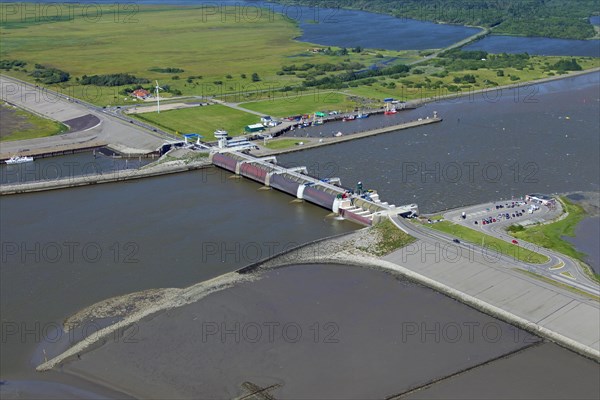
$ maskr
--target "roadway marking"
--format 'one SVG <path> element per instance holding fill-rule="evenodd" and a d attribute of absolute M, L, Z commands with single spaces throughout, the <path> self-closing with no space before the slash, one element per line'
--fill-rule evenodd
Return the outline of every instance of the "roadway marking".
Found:
<path fill-rule="evenodd" d="M 102 120 L 100 120 L 100 122 L 94 126 L 86 129 L 82 131 L 84 132 L 88 131 L 97 127 L 101 125 L 102 124 Z"/>
<path fill-rule="evenodd" d="M 554 266 L 549 268 L 549 270 L 557 270 L 562 269 L 565 265 L 565 264 L 562 260 L 560 263 Z"/>
<path fill-rule="evenodd" d="M 551 277 L 557 280 L 567 284 L 570 286 L 573 286 L 583 290 L 589 293 L 596 294 L 594 295 L 600 296 L 600 289 L 597 287 L 592 287 L 574 282 L 572 279 L 564 278 L 561 276 L 552 274 Z"/>
<path fill-rule="evenodd" d="M 562 272 L 561 271 L 560 275 L 564 276 L 573 280 L 576 280 L 570 272 L 566 271 Z"/>

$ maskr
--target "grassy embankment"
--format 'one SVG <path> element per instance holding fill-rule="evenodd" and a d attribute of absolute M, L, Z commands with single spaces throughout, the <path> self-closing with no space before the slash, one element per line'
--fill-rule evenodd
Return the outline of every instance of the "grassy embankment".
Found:
<path fill-rule="evenodd" d="M 269 149 L 274 150 L 285 149 L 294 147 L 302 140 L 296 139 L 274 139 L 276 140 L 271 140 L 267 141 L 266 147 Z"/>
<path fill-rule="evenodd" d="M 0 104 L 0 141 L 10 141 L 36 138 L 50 136 L 62 133 L 67 131 L 68 127 L 58 122 L 38 116 L 23 110 L 4 104 Z"/>
<path fill-rule="evenodd" d="M 502 254 L 503 255 L 517 260 L 534 264 L 542 264 L 548 261 L 548 257 L 522 247 L 472 229 L 446 221 L 442 221 L 434 224 L 424 224 L 428 227 L 440 231 L 458 238 L 463 241 L 471 243 L 485 248 Z"/>
<path fill-rule="evenodd" d="M 381 257 L 386 255 L 396 250 L 406 246 L 414 242 L 416 239 L 397 228 L 388 218 L 382 222 L 370 228 L 377 238 L 377 242 L 375 245 L 368 248 L 363 248 L 362 250 L 366 251 L 376 256 Z"/>
<path fill-rule="evenodd" d="M 511 235 L 519 239 L 559 252 L 577 260 L 584 264 L 586 255 L 576 250 L 574 246 L 569 242 L 563 239 L 563 237 L 575 237 L 575 229 L 579 222 L 585 218 L 586 213 L 582 207 L 563 197 L 559 199 L 568 215 L 564 218 L 551 224 L 536 225 L 528 227 L 512 226 L 508 230 Z M 595 279 L 600 281 L 600 274 L 594 274 L 590 272 L 590 275 L 595 277 Z"/>

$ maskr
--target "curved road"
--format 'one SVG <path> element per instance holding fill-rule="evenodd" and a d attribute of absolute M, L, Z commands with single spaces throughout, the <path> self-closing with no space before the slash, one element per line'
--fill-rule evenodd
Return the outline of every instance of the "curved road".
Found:
<path fill-rule="evenodd" d="M 2 142 L 0 149 L 0 153 L 14 155 L 26 150 L 51 152 L 52 148 L 84 143 L 102 143 L 109 144 L 124 153 L 133 154 L 145 154 L 155 150 L 167 140 L 173 137 L 149 125 L 130 119 L 115 112 L 57 92 L 6 76 L 0 74 L 0 99 L 38 115 L 72 125 L 73 132 L 54 136 L 16 141 Z"/>
<path fill-rule="evenodd" d="M 527 242 L 519 241 L 519 245 L 548 257 L 549 261 L 543 264 L 533 264 L 521 261 L 495 252 L 489 248 L 482 247 L 472 243 L 452 242 L 455 237 L 426 227 L 422 227 L 401 217 L 396 216 L 392 219 L 396 225 L 415 238 L 427 241 L 433 241 L 445 246 L 453 246 L 458 249 L 469 251 L 475 251 L 481 254 L 494 254 L 494 259 L 503 261 L 508 265 L 526 270 L 597 296 L 600 296 L 600 285 L 592 281 L 581 269 L 578 262 L 566 256 Z M 444 219 L 472 228 L 473 218 L 462 221 L 461 212 L 466 211 L 468 216 L 470 211 L 479 210 L 486 206 L 479 205 L 457 210 L 452 210 L 444 213 Z M 498 222 L 485 226 L 478 224 L 484 232 L 510 243 L 514 238 L 505 233 L 500 227 L 506 226 L 506 220 L 504 224 Z M 567 271 L 572 275 L 573 279 L 559 274 Z M 494 209 L 490 212 L 500 213 Z M 556 267 L 565 264 L 560 268 Z"/>

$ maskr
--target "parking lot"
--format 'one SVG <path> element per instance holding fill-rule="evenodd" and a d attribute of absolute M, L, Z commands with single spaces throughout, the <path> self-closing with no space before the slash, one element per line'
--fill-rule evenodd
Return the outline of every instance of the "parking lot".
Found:
<path fill-rule="evenodd" d="M 484 227 L 491 225 L 495 227 L 507 227 L 513 224 L 517 224 L 525 226 L 539 223 L 543 223 L 557 218 L 563 212 L 559 202 L 554 208 L 533 202 L 527 202 L 524 200 L 518 199 L 514 200 L 501 201 L 468 207 L 450 211 L 444 214 L 444 218 L 452 222 L 467 226 L 471 228 Z"/>

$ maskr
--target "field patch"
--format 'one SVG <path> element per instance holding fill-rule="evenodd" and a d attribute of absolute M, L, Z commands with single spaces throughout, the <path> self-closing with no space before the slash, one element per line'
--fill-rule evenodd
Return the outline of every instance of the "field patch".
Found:
<path fill-rule="evenodd" d="M 189 133 L 197 133 L 203 136 L 205 141 L 214 141 L 214 131 L 220 129 L 227 130 L 231 136 L 236 136 L 244 133 L 244 129 L 246 125 L 254 124 L 260 122 L 259 117 L 239 110 L 233 109 L 220 105 L 209 105 L 211 106 L 197 107 L 166 111 L 158 113 L 148 113 L 132 115 L 136 118 L 150 123 L 160 127 L 172 133 L 186 134 Z"/>
<path fill-rule="evenodd" d="M 8 141 L 30 139 L 51 136 L 65 132 L 69 129 L 64 125 L 58 122 L 43 118 L 12 106 L 4 104 L 0 104 L 0 141 Z"/>

